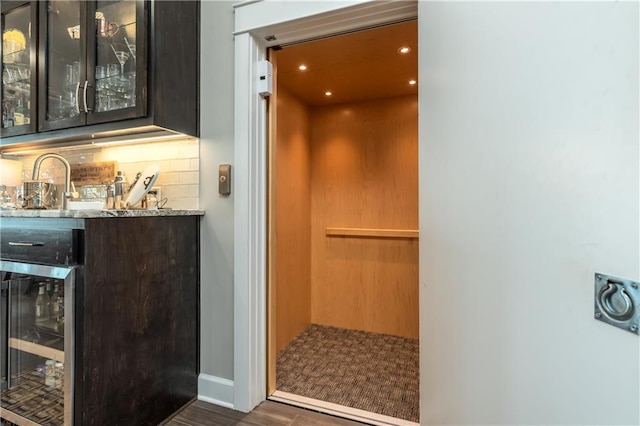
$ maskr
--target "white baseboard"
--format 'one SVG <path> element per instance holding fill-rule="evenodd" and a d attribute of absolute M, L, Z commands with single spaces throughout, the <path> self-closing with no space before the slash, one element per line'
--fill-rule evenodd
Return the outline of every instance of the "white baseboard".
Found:
<path fill-rule="evenodd" d="M 201 373 L 198 378 L 198 399 L 213 404 L 234 409 L 234 382 L 231 380 L 214 376 Z"/>

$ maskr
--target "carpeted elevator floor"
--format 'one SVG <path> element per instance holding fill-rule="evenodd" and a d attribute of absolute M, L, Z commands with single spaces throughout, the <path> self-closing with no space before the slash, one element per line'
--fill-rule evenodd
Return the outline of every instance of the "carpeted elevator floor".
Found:
<path fill-rule="evenodd" d="M 419 423 L 419 349 L 418 340 L 389 335 L 337 328 L 312 324 L 284 348 L 277 356 L 276 385 L 277 390 Z"/>

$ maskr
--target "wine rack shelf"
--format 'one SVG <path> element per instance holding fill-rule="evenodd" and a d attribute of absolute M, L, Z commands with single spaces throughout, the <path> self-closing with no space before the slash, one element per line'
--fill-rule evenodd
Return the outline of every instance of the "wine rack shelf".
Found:
<path fill-rule="evenodd" d="M 10 347 L 21 351 L 26 352 L 43 357 L 48 359 L 52 359 L 59 362 L 64 362 L 64 351 L 59 350 L 35 343 L 15 338 L 9 338 L 9 345 Z"/>

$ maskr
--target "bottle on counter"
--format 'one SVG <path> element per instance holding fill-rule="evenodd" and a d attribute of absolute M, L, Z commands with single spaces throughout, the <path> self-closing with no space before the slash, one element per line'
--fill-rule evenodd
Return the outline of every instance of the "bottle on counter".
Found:
<path fill-rule="evenodd" d="M 38 295 L 35 302 L 35 322 L 44 322 L 49 319 L 48 302 L 48 296 L 49 295 L 45 294 L 46 289 L 44 283 L 40 283 Z"/>
<path fill-rule="evenodd" d="M 124 205 L 124 195 L 126 191 L 126 181 L 124 175 L 122 171 L 118 171 L 114 181 L 114 190 L 115 194 L 114 203 L 114 209 L 120 209 L 124 208 L 123 203 Z"/>
<path fill-rule="evenodd" d="M 114 183 L 111 183 L 107 188 L 107 195 L 106 208 L 109 209 L 114 209 L 115 207 L 115 187 Z"/>

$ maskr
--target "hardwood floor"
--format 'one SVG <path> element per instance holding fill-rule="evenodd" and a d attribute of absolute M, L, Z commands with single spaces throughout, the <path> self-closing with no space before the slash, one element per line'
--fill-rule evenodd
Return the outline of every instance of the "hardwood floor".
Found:
<path fill-rule="evenodd" d="M 161 424 L 165 426 L 271 426 L 323 426 L 327 425 L 346 426 L 362 426 L 362 423 L 348 420 L 272 401 L 265 401 L 249 413 L 244 413 L 201 401 L 194 401 L 172 418 Z"/>

